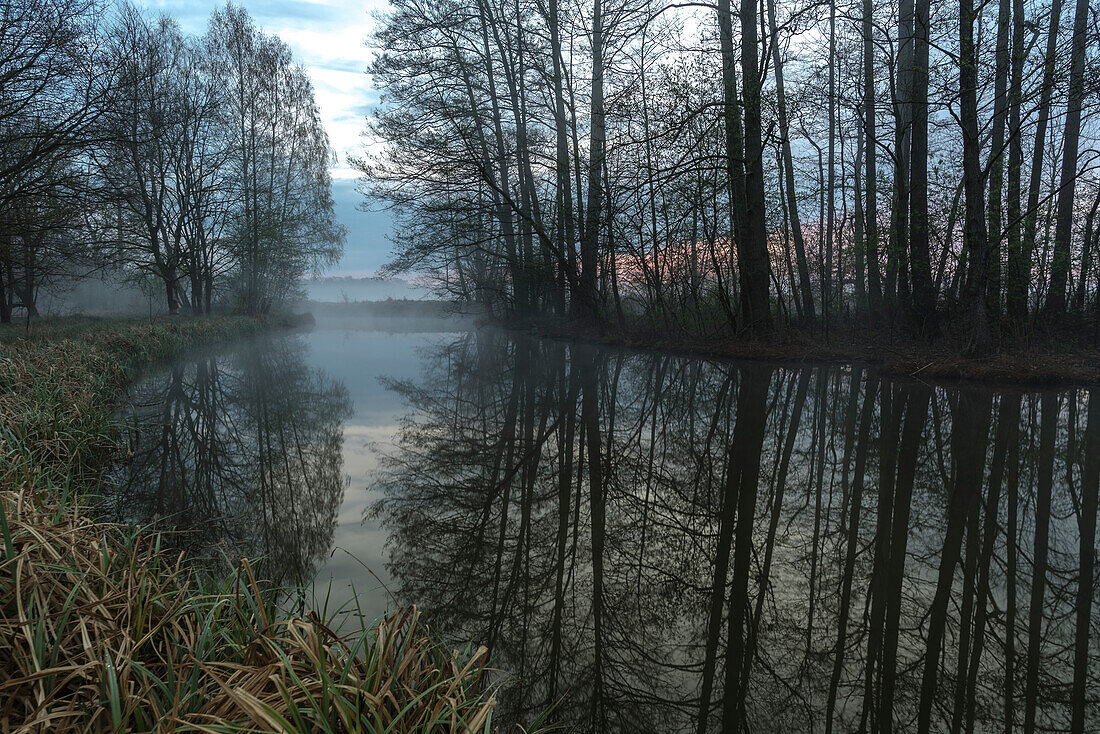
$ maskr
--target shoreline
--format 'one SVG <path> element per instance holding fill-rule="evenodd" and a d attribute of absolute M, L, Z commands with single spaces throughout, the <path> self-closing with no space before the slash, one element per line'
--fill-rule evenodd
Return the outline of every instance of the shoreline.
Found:
<path fill-rule="evenodd" d="M 208 579 L 190 570 L 182 555 L 163 549 L 157 532 L 98 520 L 88 506 L 119 448 L 118 404 L 143 368 L 174 358 L 192 348 L 310 324 L 310 318 L 186 317 L 148 319 L 68 318 L 0 328 L 0 614 L 0 674 L 8 721 L 20 729 L 46 726 L 55 731 L 152 731 L 164 726 L 230 731 L 277 730 L 302 733 L 333 724 L 351 732 L 378 724 L 398 734 L 457 722 L 471 732 L 489 732 L 495 701 L 486 649 L 457 651 L 436 638 L 415 607 L 399 608 L 378 621 L 366 620 L 348 632 L 337 633 L 336 615 L 356 615 L 355 605 L 315 612 L 305 602 L 277 604 L 280 591 L 295 599 L 294 587 L 273 587 L 256 578 L 246 559 L 228 579 Z"/>
<path fill-rule="evenodd" d="M 962 348 L 944 341 L 921 341 L 898 331 L 875 332 L 858 337 L 851 332 L 838 332 L 827 339 L 802 331 L 787 331 L 768 339 L 656 335 L 647 336 L 639 332 L 607 331 L 601 333 L 571 322 L 541 320 L 518 322 L 490 319 L 488 323 L 508 331 L 526 333 L 536 337 L 687 357 L 733 362 L 764 362 L 783 367 L 798 367 L 815 364 L 864 365 L 879 375 L 894 378 L 908 378 L 946 384 L 969 384 L 1010 389 L 1068 389 L 1100 386 L 1100 348 L 1069 347 L 1056 349 L 1051 342 L 996 350 L 982 358 L 967 356 Z"/>

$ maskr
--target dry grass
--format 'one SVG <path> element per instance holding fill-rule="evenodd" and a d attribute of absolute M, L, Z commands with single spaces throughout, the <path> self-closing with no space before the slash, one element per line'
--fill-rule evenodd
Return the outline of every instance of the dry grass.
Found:
<path fill-rule="evenodd" d="M 6 730 L 51 731 L 323 731 L 328 732 L 487 731 L 491 725 L 492 697 L 483 693 L 484 648 L 467 657 L 446 650 L 431 639 L 415 609 L 406 609 L 371 628 L 340 636 L 315 614 L 282 615 L 256 581 L 247 562 L 229 587 L 203 591 L 179 558 L 158 551 L 156 536 L 103 524 L 31 492 L 4 492 L 1 496 L 4 562 L 0 563 L 0 727 Z"/>
<path fill-rule="evenodd" d="M 94 491 L 118 441 L 111 415 L 134 369 L 147 362 L 166 358 L 187 347 L 264 328 L 255 320 L 226 318 L 140 322 L 65 321 L 25 334 L 19 329 L 0 330 L 0 528 L 3 544 L 0 560 L 0 731 L 83 732 L 162 731 L 379 732 L 491 732 L 494 698 L 486 681 L 485 651 L 460 654 L 432 639 L 415 608 L 403 610 L 371 627 L 341 635 L 332 621 L 346 610 L 321 615 L 305 609 L 281 610 L 273 600 L 295 596 L 258 583 L 246 562 L 234 578 L 217 586 L 195 576 L 180 557 L 161 551 L 159 535 L 97 521 L 81 511 L 81 498 Z"/>
<path fill-rule="evenodd" d="M 167 358 L 193 346 L 260 331 L 266 324 L 242 316 L 204 319 L 118 320 L 72 318 L 36 323 L 29 332 L 18 326 L 0 327 L 0 465 L 4 471 L 0 487 L 23 485 L 62 488 L 67 493 L 92 488 L 117 445 L 117 433 L 111 417 L 134 371 L 143 365 Z"/>

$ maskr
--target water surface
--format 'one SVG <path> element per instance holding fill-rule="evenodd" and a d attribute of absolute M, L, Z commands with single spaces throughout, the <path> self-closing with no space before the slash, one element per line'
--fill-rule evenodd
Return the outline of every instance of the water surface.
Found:
<path fill-rule="evenodd" d="M 447 640 L 485 645 L 508 678 L 500 697 L 501 721 L 528 721 L 553 703 L 556 720 L 575 731 L 915 731 L 1098 730 L 1100 647 L 1094 546 L 1100 452 L 1100 397 L 1085 390 L 1035 392 L 885 379 L 860 366 L 781 369 L 518 338 L 489 330 L 457 332 L 442 322 L 436 331 L 408 334 L 319 328 L 309 333 L 271 336 L 188 357 L 147 376 L 132 389 L 133 463 L 121 470 L 111 512 L 127 520 L 171 524 L 196 558 L 256 558 L 267 579 L 310 582 L 335 605 L 358 590 L 364 614 L 373 617 L 396 604 L 418 604 Z"/>

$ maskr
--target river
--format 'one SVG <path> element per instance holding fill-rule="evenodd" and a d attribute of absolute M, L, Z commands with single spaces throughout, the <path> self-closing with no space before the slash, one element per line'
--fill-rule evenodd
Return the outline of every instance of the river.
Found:
<path fill-rule="evenodd" d="M 444 640 L 488 647 L 501 683 L 499 721 L 528 722 L 552 705 L 552 719 L 572 731 L 877 731 L 889 720 L 895 730 L 1006 731 L 1006 719 L 1022 730 L 1068 729 L 1076 716 L 1087 731 L 1100 728 L 1100 602 L 1093 555 L 1100 456 L 1100 390 L 1027 391 L 882 378 L 871 367 L 830 365 L 791 367 L 725 362 L 546 341 L 438 321 L 400 333 L 342 325 L 261 337 L 197 353 L 150 371 L 130 390 L 130 445 L 104 509 L 112 518 L 178 530 L 171 538 L 199 562 L 227 568 L 247 555 L 264 578 L 312 588 L 313 604 L 373 619 L 399 604 L 417 604 Z"/>

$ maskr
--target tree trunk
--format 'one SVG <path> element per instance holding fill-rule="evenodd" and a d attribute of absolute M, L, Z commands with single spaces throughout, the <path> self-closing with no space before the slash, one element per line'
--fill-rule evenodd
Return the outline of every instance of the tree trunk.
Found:
<path fill-rule="evenodd" d="M 778 120 L 780 131 L 782 163 L 785 183 L 783 194 L 786 198 L 786 207 L 790 221 L 798 273 L 798 284 L 800 309 L 805 320 L 811 324 L 815 319 L 815 312 L 812 289 L 803 233 L 797 203 L 793 162 L 790 141 L 790 129 L 784 83 L 782 58 L 778 41 L 778 32 L 775 14 L 776 0 L 768 0 L 767 8 L 775 79 Z"/>
<path fill-rule="evenodd" d="M 744 149 L 740 110 L 737 95 L 736 63 L 733 48 L 732 17 L 730 0 L 718 0 L 717 13 L 722 64 L 723 106 L 727 183 L 730 199 L 730 221 L 732 238 L 739 249 L 745 236 L 744 227 L 746 202 L 745 198 Z M 715 260 L 716 277 L 721 281 L 721 273 Z M 742 270 L 745 266 L 739 258 L 738 268 Z M 742 319 L 747 316 L 742 312 Z"/>
<path fill-rule="evenodd" d="M 1029 266 L 1023 262 L 1022 224 L 1021 220 L 1022 170 L 1023 153 L 1021 119 L 1023 63 L 1025 54 L 1024 45 L 1023 0 L 1012 0 L 1012 46 L 1009 90 L 1008 94 L 1009 140 L 1007 187 L 1007 221 L 1006 239 L 1007 251 L 1005 292 L 1007 316 L 1012 323 L 1019 324 L 1026 316 Z"/>
<path fill-rule="evenodd" d="M 928 111 L 930 8 L 930 0 L 916 0 L 914 10 L 914 35 L 912 65 L 912 136 L 910 160 L 910 208 L 909 245 L 913 308 L 917 325 L 924 334 L 935 327 L 935 294 L 932 287 L 928 227 L 928 138 L 929 116 Z"/>
<path fill-rule="evenodd" d="M 9 299 L 10 293 L 6 283 L 5 272 L 7 269 L 2 261 L 0 261 L 0 323 L 9 324 L 12 322 L 12 310 Z"/>
<path fill-rule="evenodd" d="M 602 211 L 602 176 L 606 137 L 603 84 L 604 80 L 602 0 L 594 0 L 593 5 L 591 93 L 590 111 L 591 121 L 586 220 L 581 243 L 581 297 L 584 317 L 594 323 L 598 321 L 598 295 L 597 286 L 598 240 Z"/>
<path fill-rule="evenodd" d="M 1047 44 L 1038 111 L 1038 116 L 1033 151 L 1027 207 L 1024 213 L 1024 233 L 1021 245 L 1019 282 L 1015 284 L 1017 290 L 1015 297 L 1019 300 L 1015 308 L 1022 308 L 1018 318 L 1022 321 L 1027 316 L 1027 305 L 1030 298 L 1030 289 L 1033 252 L 1037 231 L 1039 202 L 1047 128 L 1053 87 L 1059 22 L 1061 16 L 1062 0 L 1053 0 L 1050 15 Z"/>
<path fill-rule="evenodd" d="M 1088 283 L 1093 264 L 1093 243 L 1100 231 L 1095 226 L 1097 213 L 1100 208 L 1100 188 L 1098 188 L 1097 193 L 1086 219 L 1082 244 L 1081 267 L 1079 280 L 1074 296 L 1073 311 L 1080 316 L 1084 316 L 1085 304 L 1085 297 L 1088 291 Z"/>
<path fill-rule="evenodd" d="M 173 272 L 164 272 L 163 279 L 167 298 L 167 302 L 169 315 L 178 315 L 180 306 L 178 295 L 176 279 Z"/>
<path fill-rule="evenodd" d="M 885 293 L 892 309 L 908 307 L 906 254 L 909 234 L 909 195 L 912 107 L 912 68 L 914 9 L 914 0 L 899 0 L 898 47 L 896 64 L 897 78 L 893 89 L 894 133 L 894 167 L 893 200 Z"/>
<path fill-rule="evenodd" d="M 769 299 L 770 285 L 770 263 L 767 249 L 762 144 L 761 99 L 761 72 L 758 56 L 757 0 L 742 0 L 740 14 L 742 78 L 744 113 L 745 211 L 741 237 L 738 242 L 739 276 L 743 317 L 749 330 L 756 332 L 770 332 L 772 325 Z"/>
<path fill-rule="evenodd" d="M 863 0 L 862 9 L 864 96 L 863 104 L 866 165 L 865 188 L 866 195 L 864 232 L 865 236 L 865 256 L 867 265 L 869 304 L 872 322 L 876 321 L 881 315 L 883 297 L 878 249 L 877 164 L 876 97 L 874 69 L 873 7 L 872 0 Z"/>
<path fill-rule="evenodd" d="M 567 281 L 574 282 L 576 273 L 576 228 L 573 209 L 573 200 L 570 177 L 570 162 L 568 146 L 568 134 L 563 87 L 563 69 L 558 0 L 549 0 L 549 23 L 553 74 L 554 108 L 554 116 L 556 147 L 556 159 L 555 164 L 558 202 L 557 233 L 559 240 L 559 248 L 566 253 L 566 267 L 574 269 Z M 558 305 L 564 310 L 564 302 Z"/>
<path fill-rule="evenodd" d="M 829 324 L 835 312 L 839 312 L 838 304 L 832 304 L 832 283 L 833 265 L 832 258 L 834 249 L 836 196 L 835 185 L 836 106 L 836 0 L 830 0 L 829 7 L 828 116 L 827 184 L 825 189 L 827 197 L 826 208 L 825 263 L 825 277 L 822 287 L 822 314 L 826 336 L 828 334 Z"/>
<path fill-rule="evenodd" d="M 1089 0 L 1077 0 L 1073 33 L 1068 98 L 1063 140 L 1063 151 L 1060 186 L 1058 191 L 1054 246 L 1051 268 L 1050 284 L 1044 311 L 1048 320 L 1062 320 L 1066 314 L 1068 276 L 1071 263 L 1071 244 L 1081 120 L 1085 89 L 1084 78 L 1085 47 L 1089 8 Z"/>
<path fill-rule="evenodd" d="M 990 314 L 994 320 L 1000 319 L 1001 303 L 1001 259 L 1000 252 L 1004 241 L 1002 192 L 1004 180 L 1005 144 L 1005 134 L 1007 115 L 1007 95 L 1009 56 L 1009 37 L 1011 18 L 1011 0 L 999 0 L 995 68 L 993 128 L 992 133 L 989 170 L 988 223 L 989 262 L 986 300 Z"/>
<path fill-rule="evenodd" d="M 977 115 L 977 60 L 973 34 L 975 14 L 972 0 L 960 0 L 960 47 L 959 70 L 961 100 L 960 105 L 960 119 L 963 132 L 963 157 L 966 216 L 965 225 L 965 246 L 968 264 L 964 299 L 968 336 L 967 351 L 979 355 L 988 351 L 991 343 L 986 296 L 988 260 L 989 256 L 985 217 L 984 187 L 980 159 L 980 142 Z"/>
<path fill-rule="evenodd" d="M 492 21 L 485 0 L 479 0 L 478 7 L 485 67 L 496 147 L 496 156 L 499 169 L 499 191 L 495 197 L 497 206 L 497 217 L 502 230 L 513 291 L 513 309 L 518 305 L 521 309 L 527 305 L 527 281 L 521 255 L 517 248 L 512 211 L 504 199 L 510 192 L 510 179 L 503 126 L 498 94 L 496 90 L 495 74 L 488 34 L 488 27 Z"/>

